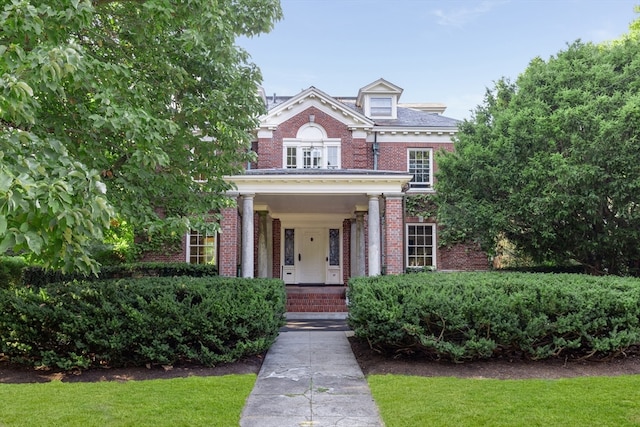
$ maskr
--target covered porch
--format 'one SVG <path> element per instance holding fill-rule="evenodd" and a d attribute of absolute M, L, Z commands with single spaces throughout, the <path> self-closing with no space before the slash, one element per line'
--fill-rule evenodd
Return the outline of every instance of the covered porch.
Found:
<path fill-rule="evenodd" d="M 384 267 L 389 275 L 403 272 L 403 189 L 412 176 L 405 173 L 382 171 L 358 170 L 271 169 L 267 170 L 248 170 L 244 175 L 228 177 L 238 190 L 231 195 L 237 199 L 237 207 L 223 209 L 220 257 L 221 275 L 235 276 L 237 271 L 228 267 L 239 265 L 241 277 L 265 277 L 282 278 L 288 286 L 345 286 L 351 276 L 373 276 L 381 274 Z"/>

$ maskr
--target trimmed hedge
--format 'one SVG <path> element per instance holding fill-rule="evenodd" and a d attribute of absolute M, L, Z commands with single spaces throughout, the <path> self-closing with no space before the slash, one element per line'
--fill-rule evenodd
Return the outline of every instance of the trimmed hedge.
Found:
<path fill-rule="evenodd" d="M 0 259 L 0 289 L 7 289 L 19 286 L 22 282 L 23 271 L 27 264 L 24 258 L 15 256 L 2 256 Z"/>
<path fill-rule="evenodd" d="M 561 356 L 584 357 L 617 355 L 640 341 L 640 283 L 639 279 L 565 274 L 490 273 L 430 273 L 351 279 L 348 290 L 349 306 L 348 322 L 357 337 L 368 340 L 372 347 L 388 352 L 411 353 L 421 356 L 461 361 L 503 356 L 539 359 Z"/>
<path fill-rule="evenodd" d="M 42 287 L 50 283 L 63 282 L 67 282 L 75 280 L 88 281 L 105 280 L 125 278 L 148 277 L 163 277 L 186 276 L 196 277 L 217 276 L 218 272 L 217 266 L 208 264 L 192 264 L 184 262 L 165 263 L 157 262 L 147 262 L 145 263 L 137 263 L 102 266 L 98 276 L 86 276 L 81 273 L 64 273 L 59 270 L 50 270 L 37 266 L 31 266 L 24 269 L 23 278 L 22 283 L 28 286 Z"/>
<path fill-rule="evenodd" d="M 271 346 L 284 322 L 286 296 L 283 281 L 271 279 L 246 279 L 211 277 L 199 277 L 122 279 L 114 281 L 58 283 L 37 289 L 19 288 L 12 290 L 0 290 L 0 351 L 14 363 L 68 369 L 104 366 L 142 366 L 150 364 L 172 365 L 181 362 L 191 362 L 211 366 L 264 352 Z"/>

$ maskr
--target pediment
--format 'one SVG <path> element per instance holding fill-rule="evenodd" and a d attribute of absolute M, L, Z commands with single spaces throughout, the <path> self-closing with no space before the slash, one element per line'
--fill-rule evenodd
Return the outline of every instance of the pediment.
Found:
<path fill-rule="evenodd" d="M 318 89 L 314 87 L 310 87 L 289 99 L 274 107 L 265 115 L 261 119 L 261 128 L 274 129 L 280 124 L 301 113 L 311 107 L 315 107 L 352 129 L 367 129 L 372 127 L 375 123 L 358 111 L 341 102 Z"/>
<path fill-rule="evenodd" d="M 382 78 L 381 78 L 365 86 L 359 90 L 356 103 L 360 108 L 363 104 L 364 94 L 375 94 L 396 95 L 396 99 L 399 99 L 403 91 L 403 89 L 393 84 Z"/>

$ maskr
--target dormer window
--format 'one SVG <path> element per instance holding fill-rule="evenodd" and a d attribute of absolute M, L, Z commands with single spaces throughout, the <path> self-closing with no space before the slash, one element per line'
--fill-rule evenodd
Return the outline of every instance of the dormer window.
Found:
<path fill-rule="evenodd" d="M 370 113 L 371 117 L 392 117 L 392 97 L 370 97 Z"/>
<path fill-rule="evenodd" d="M 397 106 L 403 90 L 397 86 L 390 83 L 383 79 L 380 79 L 360 89 L 355 105 L 361 108 L 366 116 L 374 119 L 397 119 Z"/>

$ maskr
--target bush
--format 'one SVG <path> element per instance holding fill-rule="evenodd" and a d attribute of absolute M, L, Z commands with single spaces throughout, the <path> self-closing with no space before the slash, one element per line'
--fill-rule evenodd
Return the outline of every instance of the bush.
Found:
<path fill-rule="evenodd" d="M 23 272 L 23 270 L 26 266 L 26 262 L 24 258 L 20 257 L 0 257 L 0 289 L 7 289 L 12 288 L 21 284 Z"/>
<path fill-rule="evenodd" d="M 174 278 L 149 278 L 88 282 L 58 283 L 37 289 L 27 288 L 0 291 L 0 350 L 15 363 L 66 369 L 102 366 L 143 366 L 149 364 L 175 364 L 181 362 L 191 362 L 211 366 L 219 363 L 230 362 L 266 351 L 274 341 L 283 323 L 286 297 L 283 281 L 268 279 L 245 279 L 210 277 L 178 277 Z"/>
<path fill-rule="evenodd" d="M 218 276 L 218 266 L 208 264 L 172 263 L 149 262 L 147 263 L 138 263 L 102 266 L 98 276 L 86 276 L 80 273 L 64 273 L 59 270 L 48 270 L 38 266 L 30 266 L 24 270 L 23 284 L 27 286 L 40 287 L 46 286 L 51 283 L 63 282 L 67 282 L 75 280 L 88 281 L 94 281 L 124 278 L 149 277 L 163 277 L 186 276 L 195 277 Z"/>
<path fill-rule="evenodd" d="M 356 336 L 368 340 L 373 347 L 386 351 L 408 353 L 457 361 L 480 359 L 506 355 L 540 359 L 563 355 L 583 357 L 615 355 L 640 342 L 640 283 L 638 279 L 565 274 L 484 273 L 432 273 L 368 278 L 353 278 L 349 284 L 348 294 L 350 305 L 348 321 Z"/>

